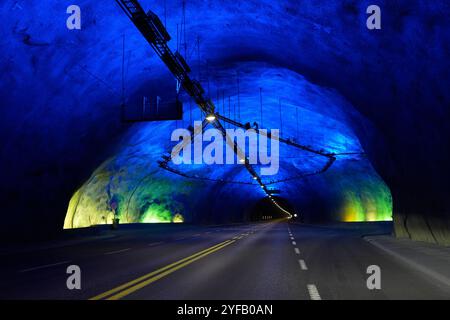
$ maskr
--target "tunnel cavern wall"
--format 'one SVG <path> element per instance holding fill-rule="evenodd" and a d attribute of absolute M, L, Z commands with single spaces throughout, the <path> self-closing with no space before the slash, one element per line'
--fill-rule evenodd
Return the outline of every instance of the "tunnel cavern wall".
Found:
<path fill-rule="evenodd" d="M 227 184 L 217 181 L 203 181 L 187 179 L 162 170 L 158 166 L 158 159 L 175 144 L 169 140 L 171 131 L 188 125 L 191 111 L 193 120 L 201 118 L 198 110 L 187 110 L 183 121 L 145 124 L 135 128 L 121 144 L 115 157 L 101 166 L 73 197 L 65 221 L 65 228 L 83 227 L 112 221 L 113 214 L 109 204 L 114 201 L 118 204 L 117 213 L 122 222 L 170 222 L 181 217 L 185 222 L 224 223 L 249 219 L 249 211 L 264 194 L 257 185 Z M 304 143 L 337 152 L 361 150 L 358 140 L 347 123 L 349 115 L 358 116 L 349 104 L 335 92 L 309 83 L 302 77 L 288 70 L 261 63 L 247 62 L 211 70 L 210 89 L 219 89 L 218 80 L 230 78 L 237 70 L 241 73 L 240 100 L 243 106 L 251 106 L 259 97 L 259 92 L 254 92 L 255 85 L 265 88 L 263 122 L 270 128 L 276 128 L 280 118 L 272 115 L 279 113 L 278 97 L 282 98 L 285 109 L 295 111 L 282 117 L 284 122 L 283 129 L 287 134 L 295 132 L 296 120 L 292 113 L 301 112 L 302 126 L 299 135 Z M 306 180 L 299 179 L 284 183 L 278 183 L 275 187 L 294 204 L 305 221 L 374 221 L 391 219 L 392 206 L 389 190 L 364 157 L 345 156 L 336 161 L 331 173 Z M 296 173 L 314 172 L 328 161 L 322 157 L 300 152 L 292 147 L 282 147 L 280 154 L 280 169 L 276 176 L 267 179 L 285 179 Z M 183 165 L 182 170 L 190 175 L 238 182 L 249 180 L 248 174 L 242 165 L 201 165 L 193 166 Z M 255 109 L 244 107 L 240 115 L 242 123 L 253 121 L 255 115 Z M 234 95 L 230 102 L 218 101 L 218 111 L 226 114 L 237 100 Z M 226 96 L 230 96 L 232 88 L 227 88 Z M 321 208 L 314 206 L 314 202 L 322 204 Z M 324 113 L 322 105 L 329 106 Z"/>
<path fill-rule="evenodd" d="M 209 81 L 210 97 L 224 110 L 217 91 L 235 102 L 237 73 L 241 84 L 242 120 L 259 121 L 259 87 L 263 90 L 265 126 L 279 127 L 278 98 L 282 103 L 284 133 L 296 133 L 295 109 L 300 111 L 300 142 L 335 151 L 365 150 L 367 157 L 341 157 L 325 175 L 277 185 L 295 208 L 311 221 L 389 219 L 392 205 L 396 236 L 450 244 L 449 171 L 449 31 L 448 1 L 376 1 L 382 10 L 382 30 L 368 31 L 365 24 L 368 1 L 267 1 L 223 2 L 187 0 L 186 29 L 188 47 L 191 52 L 200 37 L 200 65 L 195 52 L 187 59 L 206 88 Z M 250 187 L 181 179 L 158 169 L 154 161 L 167 149 L 172 128 L 187 124 L 189 117 L 188 100 L 183 122 L 123 125 L 120 121 L 122 58 L 122 35 L 125 35 L 125 95 L 129 101 L 138 100 L 142 92 L 158 92 L 174 86 L 172 78 L 144 40 L 114 2 L 78 1 L 83 17 L 81 31 L 66 30 L 66 4 L 41 1 L 3 1 L 0 5 L 1 18 L 0 41 L 1 152 L 2 177 L 0 191 L 3 218 L 1 225 L 2 237 L 48 235 L 65 227 L 86 226 L 110 220 L 110 198 L 118 198 L 122 222 L 171 221 L 181 219 L 206 223 L 246 220 L 252 207 L 264 195 Z M 284 163 L 279 174 L 284 177 L 293 170 L 303 172 L 320 166 L 322 159 L 312 158 L 287 148 L 282 155 Z M 176 25 L 181 19 L 180 2 L 167 0 L 167 26 L 170 33 L 176 36 Z M 217 170 L 202 167 L 198 173 L 240 179 L 247 178 L 241 169 L 228 167 Z M 163 16 L 163 1 L 143 1 L 143 6 Z"/>

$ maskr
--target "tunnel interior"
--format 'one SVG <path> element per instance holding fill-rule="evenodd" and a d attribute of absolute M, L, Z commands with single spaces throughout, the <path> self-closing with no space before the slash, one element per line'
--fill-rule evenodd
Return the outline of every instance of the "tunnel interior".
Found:
<path fill-rule="evenodd" d="M 445 244 L 450 244 L 449 173 L 449 61 L 448 2 L 440 0 L 431 3 L 378 1 L 384 13 L 382 30 L 369 31 L 366 27 L 368 1 L 326 1 L 310 2 L 280 1 L 186 1 L 185 17 L 179 0 L 143 1 L 141 5 L 159 15 L 172 37 L 169 46 L 175 51 L 178 47 L 220 114 L 243 123 L 258 123 L 261 127 L 280 130 L 282 137 L 336 155 L 334 164 L 319 174 L 312 174 L 327 166 L 327 158 L 286 144 L 280 144 L 280 160 L 278 173 L 263 178 L 264 183 L 280 192 L 275 197 L 285 210 L 299 215 L 302 222 L 319 223 L 334 221 L 353 222 L 394 221 L 396 236 Z M 67 30 L 65 3 L 42 6 L 43 2 L 8 1 L 0 3 L 3 24 L 0 40 L 3 58 L 0 64 L 2 115 L 0 122 L 2 179 L 0 189 L 3 217 L 1 225 L 3 238 L 43 237 L 69 229 L 112 223 L 115 211 L 121 223 L 190 223 L 215 224 L 257 220 L 264 216 L 275 217 L 279 209 L 273 206 L 242 165 L 191 165 L 178 168 L 190 178 L 159 168 L 158 161 L 175 144 L 170 138 L 174 130 L 188 127 L 204 117 L 192 99 L 182 90 L 180 98 L 184 105 L 183 120 L 129 124 L 121 121 L 121 105 L 139 106 L 144 96 L 176 97 L 176 85 L 173 76 L 115 2 L 78 1 L 82 14 L 82 30 Z M 176 31 L 184 18 L 186 22 L 184 32 Z"/>

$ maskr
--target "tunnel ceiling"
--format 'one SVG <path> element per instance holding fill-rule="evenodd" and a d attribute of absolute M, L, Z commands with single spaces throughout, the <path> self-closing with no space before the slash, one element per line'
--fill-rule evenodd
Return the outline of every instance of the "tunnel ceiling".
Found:
<path fill-rule="evenodd" d="M 221 111 L 217 91 L 236 100 L 236 78 L 239 73 L 242 93 L 241 118 L 247 121 L 259 121 L 259 87 L 263 88 L 265 126 L 279 127 L 278 99 L 281 103 L 286 135 L 296 135 L 294 111 L 300 114 L 299 141 L 335 152 L 364 151 L 368 156 L 340 157 L 329 171 L 322 175 L 281 184 L 277 186 L 299 211 L 326 219 L 365 220 L 389 218 L 391 209 L 390 190 L 393 196 L 394 212 L 402 227 L 397 231 L 420 238 L 442 237 L 448 225 L 449 208 L 445 198 L 449 190 L 444 178 L 447 174 L 449 135 L 441 135 L 448 131 L 449 79 L 447 2 L 378 1 L 383 11 L 383 32 L 369 32 L 365 26 L 367 1 L 254 1 L 238 2 L 186 1 L 187 60 L 205 87 L 209 82 L 209 94 Z M 186 96 L 184 120 L 176 123 L 152 123 L 129 126 L 120 123 L 122 68 L 122 37 L 125 36 L 125 94 L 130 104 L 144 93 L 172 95 L 174 81 L 152 50 L 114 1 L 103 2 L 77 1 L 82 10 L 82 31 L 66 30 L 66 4 L 45 4 L 41 1 L 4 1 L 0 6 L 3 23 L 0 33 L 0 43 L 4 57 L 0 63 L 1 91 L 3 110 L 1 131 L 2 143 L 2 166 L 5 172 L 1 186 L 5 207 L 11 214 L 9 225 L 34 224 L 60 226 L 67 211 L 66 225 L 78 221 L 76 227 L 97 223 L 108 218 L 107 202 L 113 197 L 118 198 L 122 219 L 126 221 L 172 220 L 177 212 L 187 220 L 212 221 L 239 220 L 263 195 L 254 186 L 217 183 L 184 179 L 159 169 L 155 162 L 166 150 L 170 132 L 177 126 L 186 126 L 190 118 L 189 102 Z M 288 176 L 292 170 L 307 172 L 321 164 L 301 152 L 286 148 L 280 176 Z M 166 1 L 167 28 L 175 40 L 182 16 L 181 1 Z M 198 168 L 201 174 L 244 180 L 245 171 L 225 166 L 210 173 L 211 168 Z M 155 11 L 164 20 L 164 1 L 142 1 L 143 8 Z M 420 232 L 424 225 L 436 232 Z M 200 44 L 200 61 L 196 49 L 197 39 Z M 174 50 L 176 40 L 169 44 Z"/>

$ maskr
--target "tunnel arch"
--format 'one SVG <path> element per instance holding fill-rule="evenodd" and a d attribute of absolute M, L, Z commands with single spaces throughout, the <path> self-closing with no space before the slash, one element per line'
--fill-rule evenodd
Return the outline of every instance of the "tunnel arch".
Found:
<path fill-rule="evenodd" d="M 230 78 L 237 68 L 242 75 L 240 79 L 240 101 L 242 108 L 239 117 L 243 123 L 255 121 L 256 103 L 260 98 L 254 84 L 264 86 L 264 101 L 265 125 L 269 128 L 280 128 L 286 139 L 300 139 L 301 143 L 330 152 L 341 154 L 324 174 L 311 174 L 325 167 L 329 160 L 319 155 L 284 144 L 280 144 L 280 170 L 275 176 L 262 177 L 267 185 L 282 190 L 281 197 L 294 204 L 294 212 L 305 206 L 310 209 L 304 220 L 311 222 L 321 222 L 329 220 L 343 221 L 391 220 L 391 202 L 381 194 L 389 194 L 389 190 L 365 157 L 359 153 L 363 150 L 352 128 L 353 121 L 366 122 L 368 130 L 372 127 L 369 121 L 357 113 L 355 109 L 335 91 L 312 84 L 297 73 L 265 63 L 247 62 L 214 69 L 209 83 L 212 90 L 219 88 L 220 79 Z M 175 144 L 169 141 L 171 131 L 189 124 L 192 110 L 186 110 L 181 122 L 159 122 L 144 124 L 134 128 L 118 149 L 116 155 L 105 163 L 93 174 L 105 177 L 103 184 L 93 184 L 91 179 L 83 189 L 91 199 L 99 199 L 105 204 L 113 189 L 123 198 L 119 204 L 119 215 L 122 222 L 170 222 L 173 214 L 181 214 L 186 222 L 203 223 L 237 222 L 247 218 L 252 206 L 265 197 L 259 186 L 221 182 L 226 181 L 253 181 L 241 165 L 217 165 L 194 167 L 182 165 L 177 168 L 191 176 L 210 177 L 210 181 L 191 179 L 158 168 L 158 160 Z M 365 197 L 374 198 L 371 202 L 382 203 L 383 208 L 376 205 L 371 217 L 366 217 L 368 210 L 367 205 L 358 201 L 348 200 L 348 208 L 359 211 L 352 217 L 343 217 L 337 208 L 345 201 L 346 193 L 354 194 L 358 189 L 367 189 Z M 79 214 L 90 218 L 82 218 L 84 227 L 89 225 L 86 221 L 96 221 L 95 212 L 105 215 L 105 208 L 98 211 L 98 200 L 80 207 Z M 232 112 L 221 98 L 217 102 L 218 112 Z M 300 112 L 303 127 L 298 131 L 297 120 Z M 330 203 L 319 211 L 317 204 L 326 202 Z M 231 94 L 233 87 L 226 87 L 226 92 L 222 95 Z M 280 104 L 282 99 L 286 114 L 281 113 Z M 191 118 L 201 117 L 197 108 Z M 145 218 L 146 214 L 160 216 L 149 219 Z M 316 207 L 312 204 L 312 200 L 316 200 Z M 128 214 L 131 206 L 133 214 Z M 189 103 L 185 96 L 183 102 Z M 329 106 L 325 111 L 323 105 Z"/>
<path fill-rule="evenodd" d="M 318 119 L 313 113 L 319 109 L 329 113 L 314 125 L 307 127 L 313 131 L 331 119 L 344 122 L 364 151 L 371 166 L 370 188 L 380 190 L 381 198 L 386 198 L 386 188 L 374 185 L 387 185 L 391 191 L 396 235 L 419 240 L 449 244 L 450 235 L 448 195 L 449 127 L 446 120 L 449 116 L 449 66 L 447 2 L 442 0 L 426 3 L 404 3 L 411 9 L 406 13 L 388 1 L 380 1 L 380 6 L 390 14 L 385 16 L 383 32 L 368 33 L 364 23 L 365 17 L 364 3 L 354 3 L 352 12 L 348 12 L 341 1 L 328 1 L 303 4 L 301 12 L 291 2 L 247 1 L 244 5 L 229 1 L 222 3 L 192 0 L 187 11 L 189 41 L 193 42 L 198 34 L 203 39 L 201 60 L 208 59 L 210 68 L 217 70 L 216 82 L 227 94 L 233 91 L 231 85 L 236 70 L 244 77 L 249 63 L 267 63 L 267 67 L 259 79 L 253 76 L 255 87 L 265 84 L 264 79 L 272 79 L 273 87 L 282 92 L 283 88 L 273 75 L 281 70 L 281 76 L 298 81 L 305 80 L 301 93 L 312 99 L 299 99 L 306 117 Z M 120 123 L 121 48 L 110 44 L 119 42 L 123 33 L 127 35 L 128 68 L 127 78 L 132 83 L 144 83 L 167 77 L 165 70 L 117 6 L 98 4 L 85 0 L 78 3 L 86 11 L 82 33 L 68 33 L 63 23 L 54 17 L 65 11 L 64 4 L 59 3 L 45 9 L 42 2 L 30 3 L 27 11 L 16 6 L 15 1 L 3 1 L 0 12 L 19 12 L 5 16 L 0 41 L 5 57 L 1 64 L 1 95 L 6 106 L 1 122 L 3 180 L 1 186 L 1 200 L 8 215 L 3 235 L 8 238 L 20 230 L 26 235 L 47 234 L 60 228 L 71 196 L 107 158 L 117 156 L 136 142 L 128 139 L 133 133 L 135 139 L 144 137 L 154 127 L 143 125 L 133 129 Z M 295 183 L 292 188 L 286 188 L 290 198 L 303 197 L 295 193 L 296 189 L 308 190 L 324 184 L 323 179 L 330 179 L 338 186 L 338 172 L 336 176 Z M 173 35 L 180 15 L 176 1 L 168 3 L 168 29 Z M 163 11 L 162 2 L 142 1 L 143 5 L 159 14 Z M 339 97 L 331 103 L 324 91 L 335 91 Z M 327 141 L 337 142 L 342 135 L 329 133 Z M 346 161 L 338 171 L 348 166 L 360 175 L 360 170 Z M 214 217 L 200 199 L 193 202 Z M 354 112 L 342 113 L 344 104 L 350 105 Z M 363 199 L 365 195 L 354 193 L 350 198 Z M 134 89 L 129 87 L 126 92 L 132 96 Z M 331 19 L 337 12 L 342 18 Z M 222 15 L 210 15 L 211 10 Z M 252 199 L 258 197 L 249 190 Z"/>

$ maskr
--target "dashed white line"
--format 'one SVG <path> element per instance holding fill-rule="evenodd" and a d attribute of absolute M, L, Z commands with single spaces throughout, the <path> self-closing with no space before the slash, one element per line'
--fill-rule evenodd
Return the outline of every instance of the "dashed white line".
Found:
<path fill-rule="evenodd" d="M 19 273 L 23 273 L 32 271 L 42 269 L 47 268 L 64 264 L 67 264 L 71 262 L 72 261 L 61 261 L 63 262 L 59 262 L 51 264 L 44 265 L 30 268 L 21 270 L 20 269 Z"/>
<path fill-rule="evenodd" d="M 127 249 L 123 249 L 109 252 L 103 254 L 105 255 L 109 255 L 125 252 L 131 250 L 131 248 L 125 248 Z"/>
<path fill-rule="evenodd" d="M 291 236 L 290 238 L 291 240 L 295 240 L 294 237 Z"/>
<path fill-rule="evenodd" d="M 296 254 L 300 254 L 300 252 L 298 248 L 294 248 Z"/>
<path fill-rule="evenodd" d="M 292 245 L 294 245 L 295 247 L 296 243 L 295 241 L 294 241 L 292 241 Z"/>
<path fill-rule="evenodd" d="M 300 268 L 303 270 L 308 270 L 308 269 L 304 260 L 302 259 L 300 259 L 299 262 Z"/>
<path fill-rule="evenodd" d="M 311 300 L 321 300 L 321 298 L 317 288 L 314 284 L 308 284 L 307 287 Z"/>

